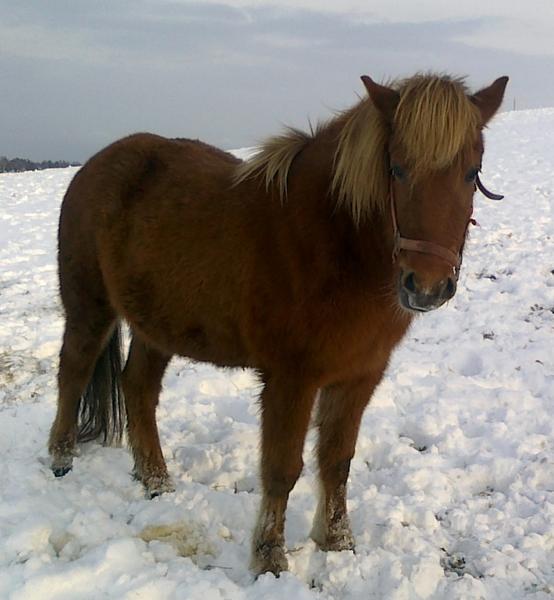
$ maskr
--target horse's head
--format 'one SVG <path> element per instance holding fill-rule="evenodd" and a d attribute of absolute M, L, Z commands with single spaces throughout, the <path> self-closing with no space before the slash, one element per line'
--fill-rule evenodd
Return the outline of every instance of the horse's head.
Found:
<path fill-rule="evenodd" d="M 398 264 L 398 292 L 400 305 L 409 310 L 423 312 L 438 308 L 455 294 L 458 274 L 465 239 L 473 208 L 473 198 L 483 153 L 482 129 L 500 106 L 508 78 L 502 76 L 492 84 L 473 95 L 468 95 L 464 85 L 456 79 L 420 76 L 407 80 L 395 89 L 377 84 L 364 75 L 363 81 L 373 103 L 383 116 L 388 128 L 388 166 L 390 174 L 389 199 L 395 246 L 392 257 Z"/>

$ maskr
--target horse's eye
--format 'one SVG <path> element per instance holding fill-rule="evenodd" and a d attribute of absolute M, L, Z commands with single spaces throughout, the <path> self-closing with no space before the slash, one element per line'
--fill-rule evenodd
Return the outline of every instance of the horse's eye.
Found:
<path fill-rule="evenodd" d="M 406 173 L 404 169 L 398 165 L 392 165 L 390 171 L 392 176 L 396 179 L 400 181 L 404 180 L 406 177 Z"/>
<path fill-rule="evenodd" d="M 468 183 L 472 183 L 475 182 L 479 169 L 474 167 L 470 169 L 467 173 L 465 177 L 465 181 Z"/>

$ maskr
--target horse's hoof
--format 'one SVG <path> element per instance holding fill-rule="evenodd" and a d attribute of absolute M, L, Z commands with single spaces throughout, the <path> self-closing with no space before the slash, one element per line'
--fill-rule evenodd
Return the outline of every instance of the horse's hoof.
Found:
<path fill-rule="evenodd" d="M 315 540 L 320 550 L 327 552 L 332 551 L 340 552 L 341 551 L 353 551 L 355 554 L 355 540 L 350 530 L 345 530 L 345 531 L 331 535 L 327 535 L 323 541 Z"/>
<path fill-rule="evenodd" d="M 166 477 L 154 477 L 150 478 L 143 482 L 145 488 L 146 494 L 149 499 L 152 499 L 162 495 L 162 494 L 175 492 L 175 487 L 169 475 L 164 476 Z"/>
<path fill-rule="evenodd" d="M 335 525 L 329 530 L 325 532 L 321 532 L 316 528 L 312 529 L 310 536 L 317 545 L 320 550 L 325 552 L 332 551 L 351 551 L 355 552 L 355 540 L 349 525 L 347 521 L 340 526 Z"/>
<path fill-rule="evenodd" d="M 65 476 L 68 472 L 72 470 L 72 466 L 62 466 L 60 467 L 52 467 L 52 471 L 55 477 L 58 478 Z"/>
<path fill-rule="evenodd" d="M 251 562 L 250 568 L 254 573 L 256 577 L 269 572 L 278 578 L 281 572 L 288 570 L 288 563 L 283 546 L 276 544 L 264 543 L 257 547 L 254 552 Z"/>
<path fill-rule="evenodd" d="M 73 457 L 78 455 L 77 449 L 75 445 L 75 440 L 73 436 L 64 436 L 60 437 L 51 435 L 51 438 L 48 449 L 51 461 L 50 466 L 55 477 L 58 478 L 65 476 L 72 468 L 73 461 Z"/>
<path fill-rule="evenodd" d="M 319 549 L 326 552 L 333 551 L 339 552 L 342 551 L 351 551 L 355 553 L 355 544 L 353 540 L 343 537 L 338 539 L 331 539 L 327 540 L 322 544 L 318 544 Z"/>
<path fill-rule="evenodd" d="M 55 477 L 58 478 L 65 476 L 68 472 L 72 470 L 73 462 L 73 455 L 68 453 L 64 453 L 63 455 L 57 453 L 52 456 L 51 469 Z"/>

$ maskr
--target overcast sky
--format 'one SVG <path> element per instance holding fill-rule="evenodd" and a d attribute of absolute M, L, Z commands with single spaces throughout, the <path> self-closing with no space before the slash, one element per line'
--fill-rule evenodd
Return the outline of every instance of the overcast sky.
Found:
<path fill-rule="evenodd" d="M 150 131 L 173 137 L 197 137 L 227 149 L 252 145 L 286 124 L 301 126 L 352 104 L 364 90 L 358 76 L 366 73 L 377 79 L 409 75 L 419 70 L 439 70 L 467 76 L 471 88 L 481 87 L 502 74 L 511 76 L 503 110 L 522 109 L 554 105 L 554 0 L 343 0 L 208 0 L 193 2 L 182 0 L 0 0 L 0 155 L 19 156 L 37 160 L 50 159 L 83 160 L 113 140 L 136 131 Z"/>

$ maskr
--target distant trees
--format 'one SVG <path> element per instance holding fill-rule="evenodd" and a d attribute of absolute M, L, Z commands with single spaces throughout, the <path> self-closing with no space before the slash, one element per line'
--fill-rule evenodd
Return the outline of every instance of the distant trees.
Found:
<path fill-rule="evenodd" d="M 64 168 L 70 166 L 80 166 L 81 163 L 76 162 L 58 161 L 50 161 L 34 162 L 27 159 L 17 158 L 9 159 L 4 156 L 0 156 L 0 173 L 5 172 L 22 172 L 32 170 L 40 170 L 52 168 Z"/>

